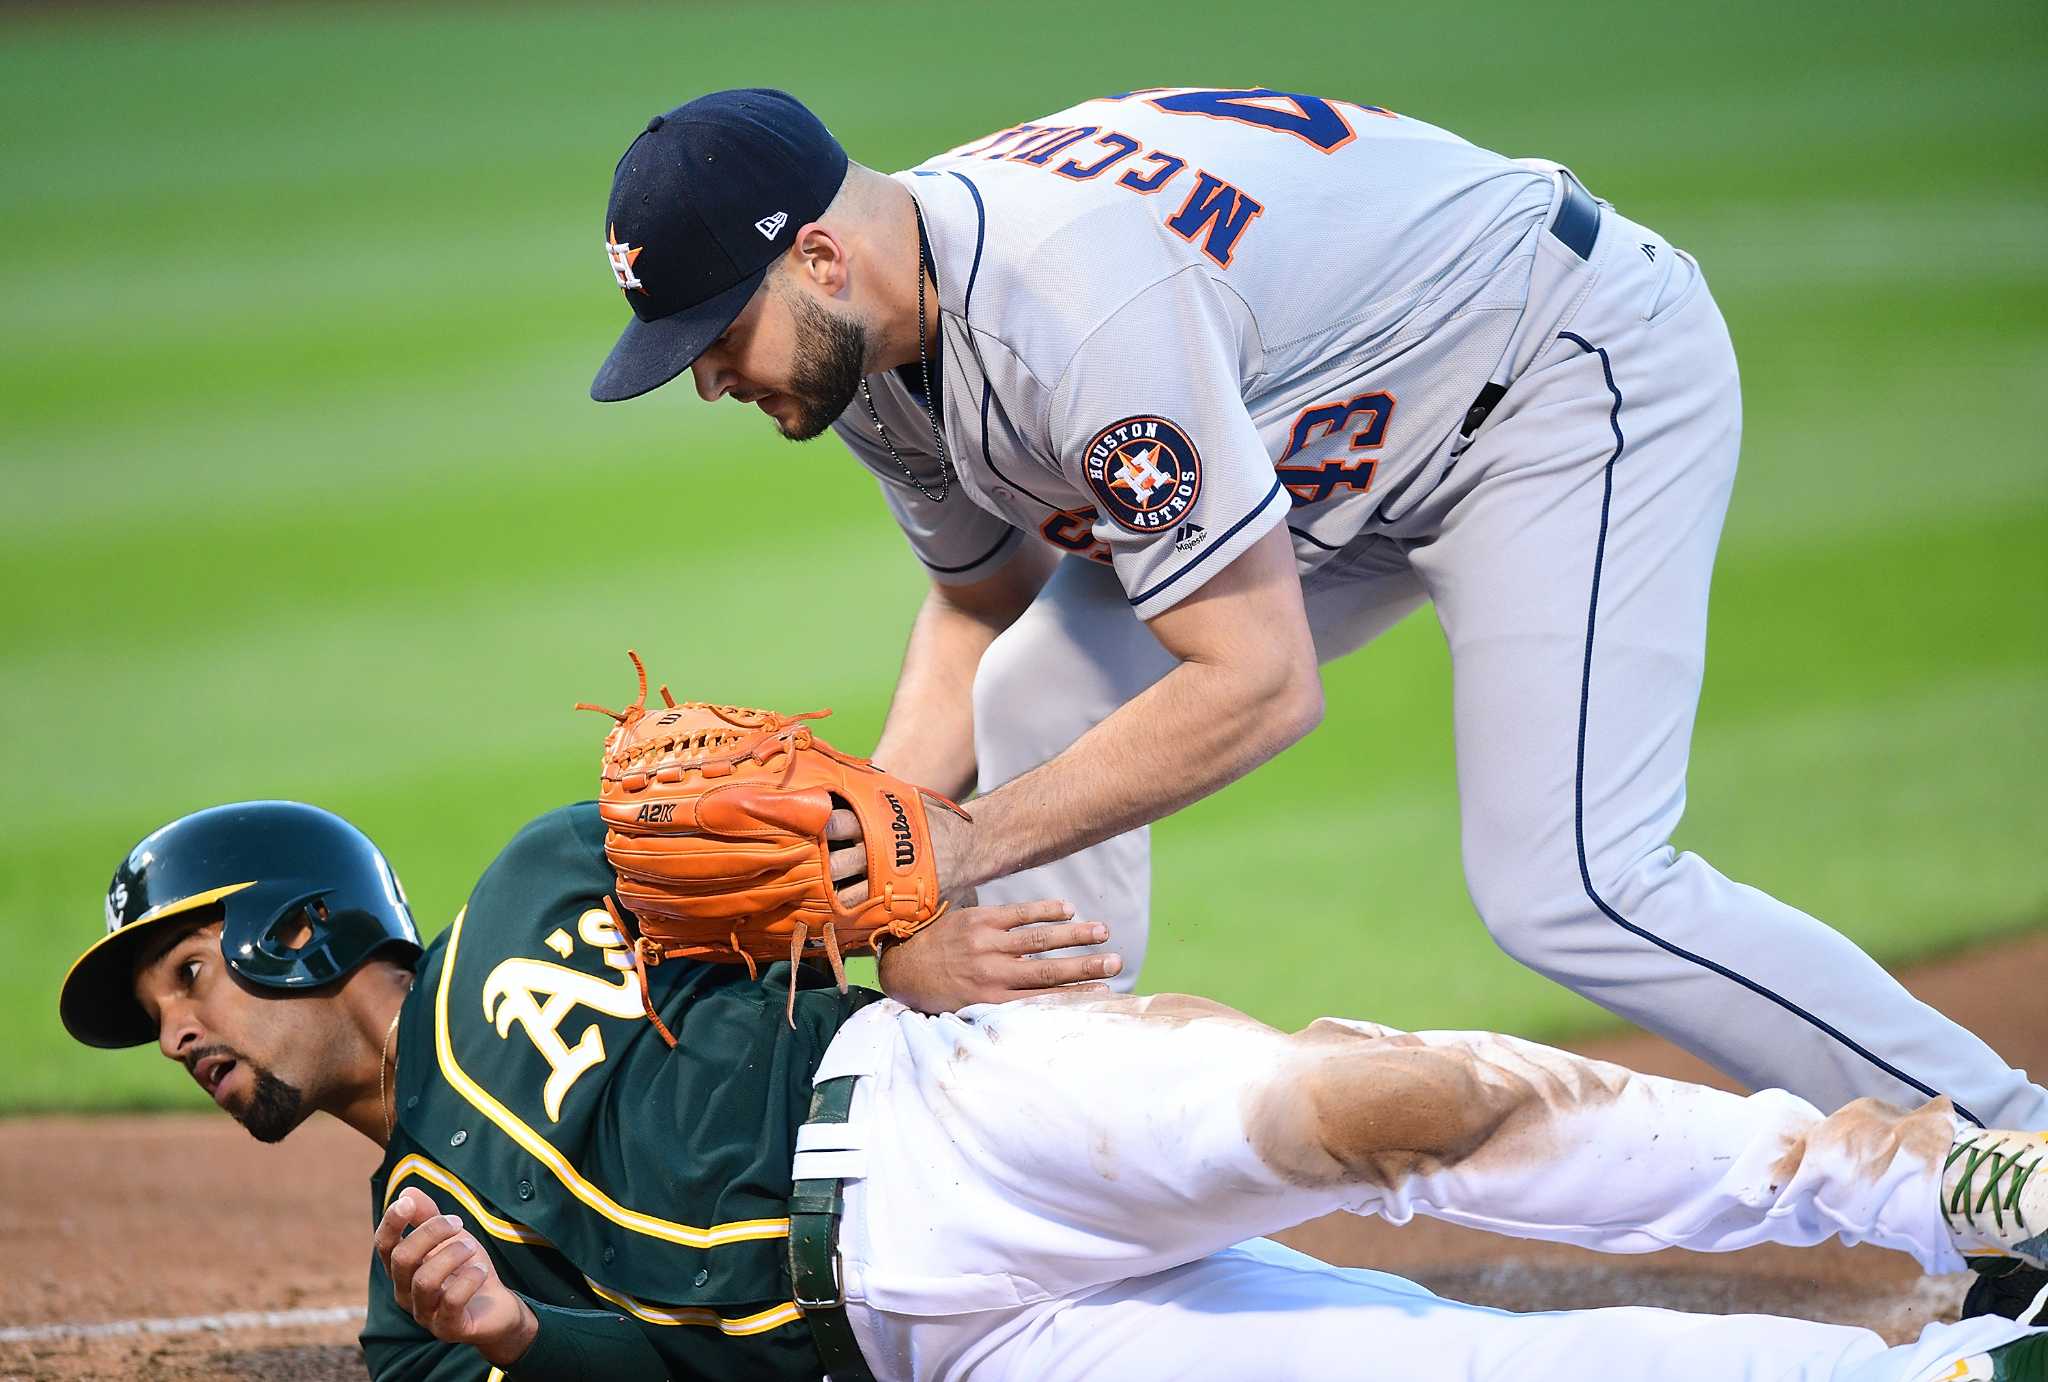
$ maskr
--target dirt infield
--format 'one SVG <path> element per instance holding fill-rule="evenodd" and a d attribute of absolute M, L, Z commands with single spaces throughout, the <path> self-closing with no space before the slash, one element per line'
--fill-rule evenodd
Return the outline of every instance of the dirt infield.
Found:
<path fill-rule="evenodd" d="M 355 1379 L 364 1375 L 353 1341 L 366 1273 L 374 1147 L 324 1118 L 276 1149 L 260 1147 L 224 1117 L 56 1118 L 0 1122 L 0 1255 L 9 1289 L 0 1298 L 0 1379 L 58 1377 Z M 1282 1236 L 1328 1260 L 1403 1272 L 1444 1294 L 1518 1310 L 1644 1303 L 1715 1312 L 1770 1312 L 1870 1325 L 1896 1340 L 1956 1311 L 1965 1280 L 1921 1277 L 1906 1258 L 1876 1249 L 1755 1250 L 1721 1257 L 1669 1252 L 1625 1259 L 1507 1240 L 1424 1221 L 1399 1228 L 1337 1215 Z M 2048 969 L 2048 930 L 1917 968 L 1905 977 L 1914 994 L 1965 1019 L 1992 1046 L 2019 1066 L 2048 1070 L 2048 1029 L 2032 982 Z M 1634 1035 L 1588 1041 L 1579 1050 L 1658 1073 L 1722 1084 L 1706 1067 L 1654 1037 Z"/>

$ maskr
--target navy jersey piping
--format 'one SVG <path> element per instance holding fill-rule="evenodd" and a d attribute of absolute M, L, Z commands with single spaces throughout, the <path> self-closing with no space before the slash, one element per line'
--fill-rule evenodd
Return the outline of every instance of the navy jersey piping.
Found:
<path fill-rule="evenodd" d="M 931 571 L 943 574 L 957 574 L 971 570 L 994 558 L 1015 538 L 1021 536 L 1021 530 L 1009 525 L 1004 533 L 991 548 L 982 554 L 963 564 L 947 566 L 918 558 Z"/>
<path fill-rule="evenodd" d="M 1679 958 L 1728 979 L 1794 1015 L 1902 1083 L 1933 1099 L 1939 1091 L 1908 1075 L 1790 999 L 1724 965 L 1691 952 L 1627 920 L 1601 897 L 1592 880 L 1585 847 L 1584 798 L 1587 731 L 1599 592 L 1612 497 L 1614 467 L 1621 458 L 1626 442 L 1618 419 L 1624 397 L 1615 382 L 1608 351 L 1567 330 L 1559 336 L 1600 359 L 1607 388 L 1613 399 L 1609 418 L 1616 445 L 1603 469 L 1602 501 L 1589 596 L 1576 751 L 1573 815 L 1575 843 L 1582 888 L 1589 900 L 1613 925 Z M 1955 1111 L 1981 1127 L 1983 1122 L 1959 1103 Z"/>
<path fill-rule="evenodd" d="M 948 170 L 948 174 L 961 182 L 970 192 L 977 214 L 976 242 L 968 280 L 963 295 L 961 317 L 967 331 L 968 342 L 982 376 L 982 396 L 980 414 L 980 442 L 984 463 L 990 472 L 1006 484 L 1054 512 L 1063 512 L 1065 507 L 1050 502 L 1002 472 L 993 462 L 988 436 L 988 422 L 992 397 L 990 374 L 982 357 L 971 317 L 972 295 L 976 284 L 985 241 L 986 217 L 985 205 L 976 185 L 958 171 Z"/>
<path fill-rule="evenodd" d="M 1276 475 L 1272 487 L 1250 511 L 1222 534 L 1211 546 L 1145 591 L 1127 598 L 1127 603 L 1135 606 L 1155 596 L 1194 569 L 1210 556 L 1223 549 L 1234 536 L 1262 513 L 1283 486 Z"/>

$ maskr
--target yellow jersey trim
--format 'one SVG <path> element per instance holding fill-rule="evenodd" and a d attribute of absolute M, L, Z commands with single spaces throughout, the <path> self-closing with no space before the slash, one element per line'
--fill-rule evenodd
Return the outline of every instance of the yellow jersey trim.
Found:
<path fill-rule="evenodd" d="M 409 1177 L 416 1177 L 440 1188 L 461 1204 L 477 1226 L 493 1238 L 537 1247 L 552 1248 L 553 1244 L 542 1235 L 527 1227 L 492 1213 L 462 1181 L 444 1168 L 415 1152 L 406 1156 L 395 1166 L 387 1182 L 381 1206 L 387 1208 L 395 1197 L 401 1181 Z"/>
<path fill-rule="evenodd" d="M 747 1336 L 762 1333 L 799 1320 L 802 1316 L 793 1301 L 746 1316 L 727 1318 L 708 1308 L 659 1306 L 611 1289 L 583 1273 L 583 1280 L 592 1292 L 644 1323 L 671 1327 L 684 1326 L 715 1327 L 728 1336 Z M 426 1157 L 415 1153 L 401 1159 L 388 1179 L 382 1201 L 386 1208 L 395 1197 L 402 1179 L 418 1178 L 438 1187 L 461 1204 L 477 1227 L 498 1240 L 551 1249 L 555 1246 L 536 1231 L 491 1212 L 459 1178 Z"/>
<path fill-rule="evenodd" d="M 454 1056 L 447 1021 L 449 991 L 466 916 L 465 907 L 451 924 L 435 1000 L 435 1051 L 443 1076 L 458 1094 L 542 1164 L 568 1191 L 589 1208 L 628 1231 L 694 1248 L 708 1248 L 726 1244 L 788 1237 L 788 1217 L 729 1222 L 704 1228 L 667 1220 L 624 1207 L 580 1174 L 561 1152 L 463 1071 Z"/>
<path fill-rule="evenodd" d="M 800 1320 L 802 1315 L 794 1302 L 784 1303 L 748 1316 L 733 1318 L 722 1317 L 709 1308 L 657 1306 L 603 1286 L 585 1275 L 584 1280 L 594 1293 L 644 1323 L 663 1326 L 692 1326 L 715 1327 L 727 1336 L 747 1336 L 766 1332 Z"/>

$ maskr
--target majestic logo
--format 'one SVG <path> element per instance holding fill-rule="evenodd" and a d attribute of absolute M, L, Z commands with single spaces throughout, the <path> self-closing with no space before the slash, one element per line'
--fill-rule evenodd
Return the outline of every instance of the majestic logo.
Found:
<path fill-rule="evenodd" d="M 883 795 L 893 811 L 891 828 L 894 839 L 894 857 L 896 868 L 907 869 L 915 866 L 916 856 L 912 834 L 903 805 L 895 794 L 884 791 Z"/>
<path fill-rule="evenodd" d="M 1206 529 L 1201 525 L 1190 522 L 1182 525 L 1176 530 L 1174 546 L 1177 551 L 1185 552 L 1191 550 L 1203 540 L 1206 535 Z"/>
<path fill-rule="evenodd" d="M 647 291 L 642 282 L 633 272 L 633 265 L 645 248 L 620 242 L 617 238 L 615 225 L 608 227 L 606 248 L 611 268 L 621 290 L 637 290 L 645 295 Z"/>
<path fill-rule="evenodd" d="M 761 218 L 754 223 L 755 228 L 767 239 L 772 241 L 787 223 L 789 218 L 786 212 L 777 212 L 769 216 Z"/>
<path fill-rule="evenodd" d="M 1172 422 L 1158 416 L 1142 415 L 1121 420 L 1102 430 L 1088 444 L 1082 458 L 1084 476 L 1109 518 L 1123 529 L 1147 535 L 1168 531 L 1190 512 L 1200 492 L 1200 464 L 1197 450 L 1184 432 Z"/>

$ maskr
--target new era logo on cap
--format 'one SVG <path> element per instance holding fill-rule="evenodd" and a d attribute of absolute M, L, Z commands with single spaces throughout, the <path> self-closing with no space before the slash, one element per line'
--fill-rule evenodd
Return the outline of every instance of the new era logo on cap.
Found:
<path fill-rule="evenodd" d="M 772 215 L 762 218 L 754 223 L 755 227 L 765 238 L 772 240 L 788 222 L 787 212 L 777 212 Z"/>

